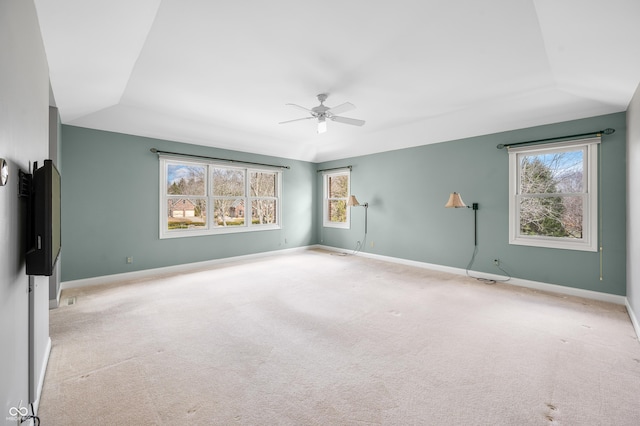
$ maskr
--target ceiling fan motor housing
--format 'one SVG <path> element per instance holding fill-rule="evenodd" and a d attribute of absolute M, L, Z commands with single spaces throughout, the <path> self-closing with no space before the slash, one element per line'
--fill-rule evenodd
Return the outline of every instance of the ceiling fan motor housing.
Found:
<path fill-rule="evenodd" d="M 317 97 L 321 104 L 318 106 L 312 108 L 311 110 L 314 116 L 317 117 L 323 117 L 327 116 L 326 111 L 328 111 L 330 108 L 323 105 L 323 102 L 327 99 L 328 95 L 326 94 L 318 94 Z"/>

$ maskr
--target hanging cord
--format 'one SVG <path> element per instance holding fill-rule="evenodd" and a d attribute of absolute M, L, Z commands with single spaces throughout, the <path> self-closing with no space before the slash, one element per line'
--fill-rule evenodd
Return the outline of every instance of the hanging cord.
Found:
<path fill-rule="evenodd" d="M 35 415 L 33 407 L 33 403 L 30 403 L 29 406 L 32 414 L 30 415 L 22 416 L 20 419 L 20 424 L 32 419 L 34 420 L 34 426 L 38 426 L 40 425 L 40 421 L 39 417 Z"/>
<path fill-rule="evenodd" d="M 476 244 L 472 256 L 465 270 L 467 276 L 488 284 L 492 284 L 506 282 L 512 278 L 510 274 L 506 271 L 498 264 L 496 264 L 496 267 L 505 274 L 508 278 L 500 280 L 484 278 L 480 277 L 476 277 L 470 274 L 469 272 L 475 260 L 477 254 L 478 248 Z"/>
<path fill-rule="evenodd" d="M 365 227 L 363 239 L 361 241 L 357 241 L 354 249 L 351 253 L 341 252 L 336 253 L 332 253 L 332 255 L 342 256 L 351 255 L 355 255 L 362 251 L 363 248 L 366 247 L 367 232 L 368 224 L 368 216 L 367 218 L 368 210 L 368 203 L 365 203 L 362 205 L 365 209 Z"/>
<path fill-rule="evenodd" d="M 354 255 L 358 253 L 362 250 L 362 248 L 366 246 L 366 240 L 367 236 L 366 231 L 362 240 L 363 241 L 357 241 L 356 246 L 354 250 L 351 254 Z"/>
<path fill-rule="evenodd" d="M 350 253 L 342 252 L 330 253 L 333 255 L 342 256 L 351 255 L 355 255 L 359 253 L 366 244 L 366 240 L 367 234 L 365 233 L 363 238 L 362 241 L 357 241 L 354 250 Z"/>
<path fill-rule="evenodd" d="M 360 252 L 363 248 L 364 247 L 366 247 L 367 232 L 368 224 L 368 208 L 369 204 L 368 202 L 361 205 L 365 208 L 365 224 L 364 235 L 362 241 L 357 241 L 356 246 L 353 252 L 351 253 L 354 255 Z"/>
<path fill-rule="evenodd" d="M 507 278 L 502 280 L 491 279 L 479 277 L 472 276 L 469 272 L 475 260 L 478 251 L 477 238 L 477 218 L 478 204 L 474 202 L 472 206 L 474 213 L 474 250 L 471 258 L 465 270 L 467 276 L 488 284 L 494 284 L 498 282 L 506 282 L 511 279 L 511 275 L 502 268 L 500 267 L 499 262 L 495 264 L 497 268 L 507 275 Z"/>

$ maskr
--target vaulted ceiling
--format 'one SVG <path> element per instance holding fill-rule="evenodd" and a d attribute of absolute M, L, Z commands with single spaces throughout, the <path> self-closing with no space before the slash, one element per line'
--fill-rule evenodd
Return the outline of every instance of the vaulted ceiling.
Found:
<path fill-rule="evenodd" d="M 617 112 L 625 111 L 640 80 L 640 0 L 326 0 L 319 2 L 299 0 L 249 0 L 227 1 L 195 0 L 35 0 L 49 65 L 52 90 L 64 124 L 317 162 Z M 283 124 L 279 122 L 305 117 L 305 111 L 285 104 L 292 103 L 309 108 L 316 106 L 319 93 L 330 94 L 325 104 L 330 107 L 350 101 L 358 108 L 340 115 L 367 121 L 360 127 L 330 121 L 327 133 L 317 134 L 314 119 Z"/>

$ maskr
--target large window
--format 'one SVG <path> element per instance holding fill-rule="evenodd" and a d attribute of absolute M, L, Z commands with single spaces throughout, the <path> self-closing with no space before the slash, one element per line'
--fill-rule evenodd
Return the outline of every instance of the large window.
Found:
<path fill-rule="evenodd" d="M 347 207 L 347 202 L 350 192 L 350 170 L 343 170 L 331 173 L 325 173 L 323 176 L 323 186 L 324 190 L 323 205 L 323 226 L 328 227 L 350 228 L 350 219 L 349 210 Z"/>
<path fill-rule="evenodd" d="M 600 138 L 509 149 L 510 193 L 510 243 L 514 244 L 589 251 L 597 251 L 597 216 L 598 212 L 597 191 L 597 149 Z"/>
<path fill-rule="evenodd" d="M 187 161 L 170 157 L 160 157 L 160 238 L 166 238 L 271 229 L 280 229 L 281 179 L 281 171 L 241 167 L 235 167 L 200 161 Z"/>

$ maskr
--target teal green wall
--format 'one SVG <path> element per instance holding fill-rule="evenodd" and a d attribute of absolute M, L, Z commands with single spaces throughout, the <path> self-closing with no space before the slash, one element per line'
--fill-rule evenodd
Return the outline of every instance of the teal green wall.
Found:
<path fill-rule="evenodd" d="M 322 227 L 322 180 L 316 169 L 352 165 L 352 191 L 362 203 L 369 202 L 367 239 L 363 252 L 465 269 L 473 251 L 473 211 L 469 209 L 444 209 L 450 191 L 460 192 L 467 204 L 478 202 L 478 254 L 472 270 L 499 274 L 492 261 L 497 257 L 512 277 L 620 295 L 626 293 L 625 160 L 626 127 L 625 112 L 609 115 L 387 152 L 316 164 L 68 126 L 62 127 L 63 236 L 62 281 L 100 276 L 317 244 L 352 250 L 364 237 L 364 208 L 352 208 L 352 228 L 347 230 Z M 589 132 L 608 127 L 616 129 L 615 133 L 604 138 L 601 147 L 603 278 L 601 282 L 599 253 L 508 245 L 508 151 L 495 149 L 497 144 Z M 158 158 L 148 150 L 153 147 L 163 150 L 251 161 L 290 165 L 292 169 L 284 171 L 283 230 L 158 240 Z M 126 264 L 126 256 L 133 256 L 134 264 Z"/>
<path fill-rule="evenodd" d="M 624 113 L 603 116 L 453 141 L 323 163 L 318 165 L 320 169 L 352 165 L 351 191 L 361 203 L 368 201 L 368 235 L 364 252 L 465 269 L 473 252 L 473 210 L 443 208 L 451 191 L 460 192 L 466 204 L 479 203 L 478 218 L 478 254 L 472 270 L 500 274 L 493 264 L 493 259 L 500 258 L 503 268 L 518 278 L 620 295 L 625 295 L 626 288 L 625 171 L 626 122 Z M 496 149 L 497 144 L 555 137 L 601 130 L 609 127 L 617 132 L 603 138 L 601 149 L 601 187 L 603 244 L 603 280 L 600 282 L 599 253 L 508 245 L 508 152 Z M 325 245 L 354 250 L 357 241 L 363 240 L 364 214 L 363 208 L 352 208 L 352 226 L 350 230 L 323 228 L 320 219 L 317 224 L 320 242 Z M 322 180 L 319 175 L 316 179 L 316 192 L 322 196 Z M 317 205 L 317 215 L 321 218 L 321 205 Z"/>
<path fill-rule="evenodd" d="M 314 189 L 316 166 L 311 163 L 231 151 L 63 125 L 62 130 L 62 220 L 63 232 L 62 281 L 66 281 L 135 271 L 310 245 L 317 242 L 314 228 L 316 195 Z M 158 156 L 149 151 L 154 147 L 161 150 L 289 166 L 283 173 L 283 229 L 263 231 L 159 240 L 159 168 Z M 126 264 L 127 256 L 133 256 L 133 264 Z"/>

